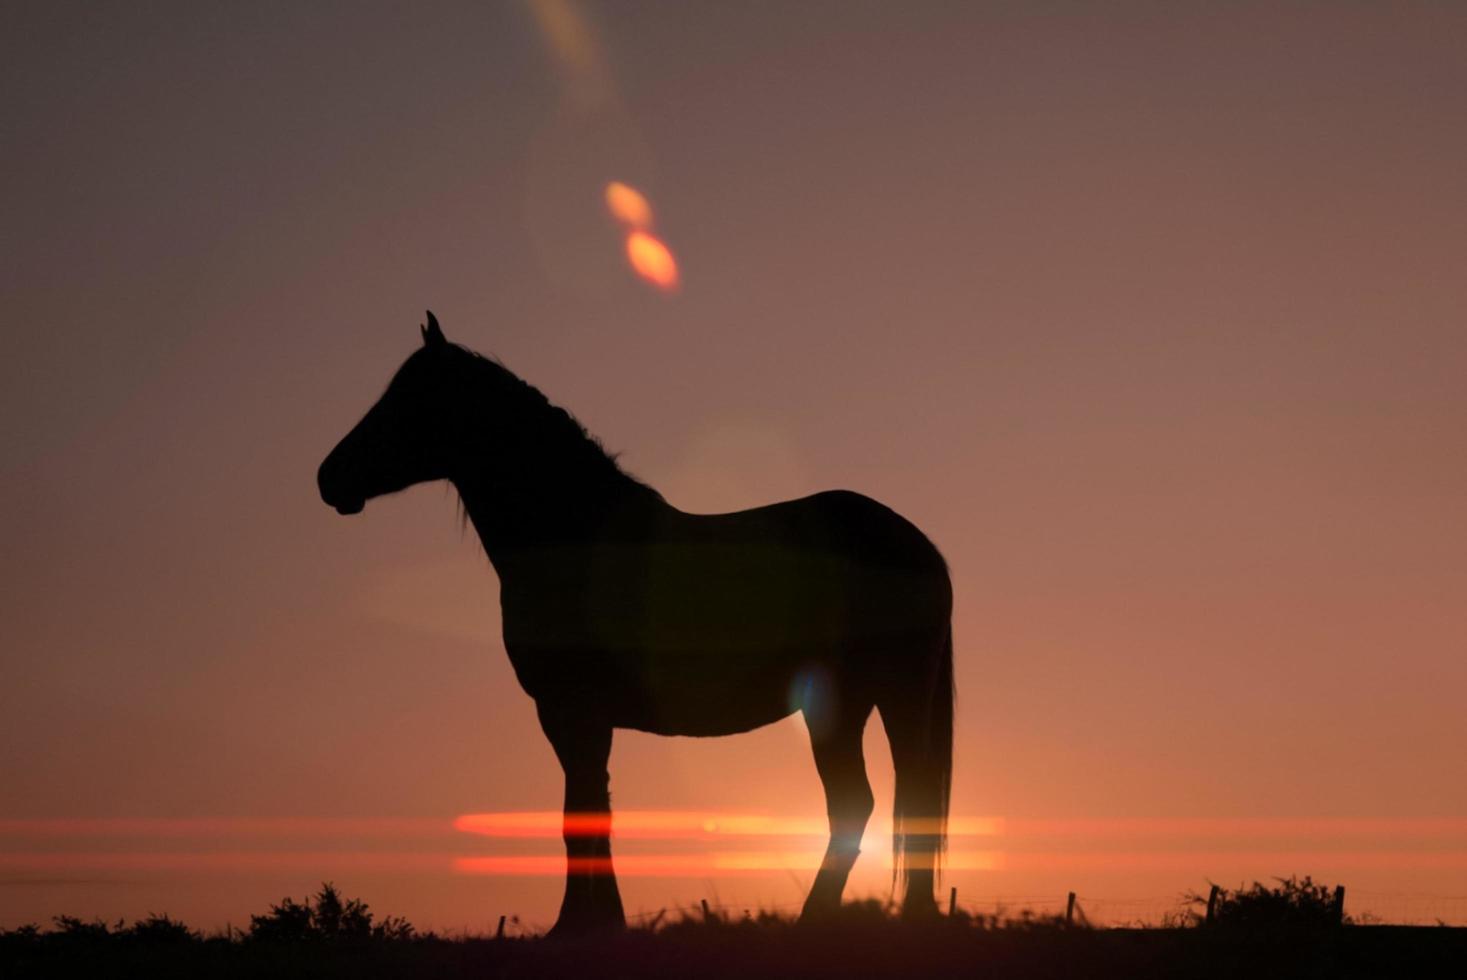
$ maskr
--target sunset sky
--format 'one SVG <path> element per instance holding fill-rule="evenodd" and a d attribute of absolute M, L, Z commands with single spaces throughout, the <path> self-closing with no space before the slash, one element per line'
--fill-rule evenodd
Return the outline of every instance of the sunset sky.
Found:
<path fill-rule="evenodd" d="M 1293 873 L 1348 884 L 1352 911 L 1467 922 L 1467 6 L 1423 3 L 506 3 L 7 3 L 0 12 L 0 277 L 0 925 L 165 911 L 210 929 L 331 880 L 381 911 L 439 928 L 488 930 L 501 913 L 548 926 L 561 896 L 559 833 L 485 837 L 465 815 L 555 811 L 562 777 L 502 651 L 495 576 L 445 484 L 414 488 L 343 519 L 319 501 L 315 469 L 413 349 L 428 306 L 451 339 L 495 356 L 581 420 L 632 471 L 685 511 L 724 512 L 841 486 L 870 494 L 913 520 L 943 549 L 953 571 L 958 699 L 952 873 L 963 903 L 1055 906 L 1072 889 L 1104 916 L 1151 915 L 1186 892 Z M 741 737 L 697 741 L 618 732 L 610 765 L 628 913 L 708 900 L 789 908 L 803 900 L 824 803 L 801 722 L 792 719 Z M 848 896 L 888 894 L 891 761 L 876 723 L 866 745 L 878 809 Z M 633 273 L 635 228 L 606 208 L 612 180 L 642 192 L 677 279 L 667 291 Z"/>

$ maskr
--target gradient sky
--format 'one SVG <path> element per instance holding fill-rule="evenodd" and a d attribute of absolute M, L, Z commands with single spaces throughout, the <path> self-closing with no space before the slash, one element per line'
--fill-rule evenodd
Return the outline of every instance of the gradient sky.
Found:
<path fill-rule="evenodd" d="M 1007 818 L 1007 834 L 960 844 L 1004 858 L 950 875 L 965 899 L 1060 899 L 1072 887 L 1119 914 L 1191 889 L 1290 872 L 1343 881 L 1382 913 L 1467 918 L 1467 384 L 1467 58 L 1467 8 L 1457 4 L 841 3 L 396 4 L 8 3 L 0 12 L 4 357 L 0 365 L 0 923 L 165 911 L 213 927 L 330 877 L 377 908 L 429 925 L 486 929 L 502 911 L 547 924 L 560 897 L 555 876 L 453 875 L 433 854 L 559 854 L 557 840 L 479 843 L 446 828 L 459 813 L 555 809 L 561 777 L 501 649 L 494 574 L 443 486 L 418 487 L 345 520 L 318 500 L 314 469 L 413 348 L 425 306 L 453 339 L 496 356 L 582 420 L 633 471 L 686 511 L 732 510 L 839 486 L 867 492 L 914 520 L 945 551 L 954 572 L 959 703 L 955 813 Z M 819 817 L 824 804 L 799 722 L 704 742 L 619 733 L 611 762 L 616 806 Z M 809 871 L 627 878 L 629 912 L 710 898 L 798 905 Z M 669 296 L 632 277 L 600 194 L 613 178 L 643 189 L 684 276 Z M 884 840 L 873 828 L 852 893 L 886 888 Z M 879 815 L 890 809 L 890 760 L 876 724 L 867 744 Z M 57 819 L 172 818 L 180 823 L 63 825 Z"/>

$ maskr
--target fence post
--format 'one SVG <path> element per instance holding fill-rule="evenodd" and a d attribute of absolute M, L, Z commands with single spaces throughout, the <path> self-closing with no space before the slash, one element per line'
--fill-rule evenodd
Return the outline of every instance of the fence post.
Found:
<path fill-rule="evenodd" d="M 1220 889 L 1218 885 L 1212 884 L 1208 900 L 1205 920 L 1206 924 L 1211 924 L 1214 920 L 1217 903 L 1219 897 Z"/>
<path fill-rule="evenodd" d="M 1333 912 L 1336 925 L 1343 923 L 1344 911 L 1345 886 L 1342 884 L 1336 887 L 1334 898 L 1334 903 Z"/>
<path fill-rule="evenodd" d="M 1068 893 L 1067 906 L 1065 916 L 1065 925 L 1072 925 L 1074 912 L 1076 901 L 1076 893 L 1072 891 Z"/>
<path fill-rule="evenodd" d="M 706 922 L 710 921 L 711 917 L 710 907 L 706 898 L 700 900 L 704 921 Z"/>
<path fill-rule="evenodd" d="M 506 916 L 502 914 L 499 918 L 495 935 L 495 939 L 503 939 L 506 922 Z"/>
<path fill-rule="evenodd" d="M 956 886 L 952 886 L 950 892 L 949 910 L 948 914 L 950 918 L 956 914 L 957 890 Z"/>

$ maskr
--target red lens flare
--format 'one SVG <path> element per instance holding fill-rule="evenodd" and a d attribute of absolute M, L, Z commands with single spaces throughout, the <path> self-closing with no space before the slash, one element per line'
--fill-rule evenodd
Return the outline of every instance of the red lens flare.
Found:
<path fill-rule="evenodd" d="M 652 212 L 651 207 L 645 196 L 629 185 L 619 181 L 613 181 L 607 184 L 605 191 L 605 200 L 608 211 L 618 222 L 632 229 L 648 229 L 652 223 Z"/>
<path fill-rule="evenodd" d="M 671 252 L 663 242 L 649 232 L 638 230 L 630 233 L 626 241 L 626 253 L 633 270 L 646 281 L 664 292 L 676 291 L 680 280 L 678 266 Z"/>
<path fill-rule="evenodd" d="M 628 261 L 634 272 L 645 281 L 665 293 L 677 290 L 680 280 L 678 265 L 669 247 L 651 231 L 653 216 L 651 205 L 641 192 L 621 181 L 611 181 L 605 186 L 604 197 L 608 212 L 625 230 L 625 250 Z"/>

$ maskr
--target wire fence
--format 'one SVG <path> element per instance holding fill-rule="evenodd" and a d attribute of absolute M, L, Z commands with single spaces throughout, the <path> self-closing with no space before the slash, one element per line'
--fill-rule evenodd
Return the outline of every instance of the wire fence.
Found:
<path fill-rule="evenodd" d="M 1134 897 L 1076 895 L 1072 908 L 1069 894 L 1006 894 L 959 898 L 944 909 L 1000 923 L 1036 919 L 1062 919 L 1069 915 L 1075 924 L 1106 928 L 1131 927 L 1162 927 L 1180 925 L 1205 913 L 1205 896 L 1200 903 L 1179 895 Z M 1344 912 L 1361 925 L 1426 925 L 1467 926 L 1467 895 L 1437 895 L 1363 890 L 1347 893 Z M 700 919 L 715 917 L 726 922 L 754 918 L 766 913 L 791 918 L 799 914 L 802 903 L 761 903 L 756 905 L 704 900 L 695 905 L 679 905 L 628 915 L 629 924 L 650 929 L 685 918 Z"/>

